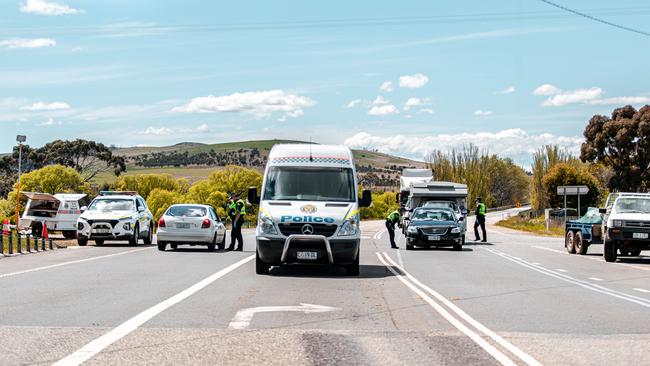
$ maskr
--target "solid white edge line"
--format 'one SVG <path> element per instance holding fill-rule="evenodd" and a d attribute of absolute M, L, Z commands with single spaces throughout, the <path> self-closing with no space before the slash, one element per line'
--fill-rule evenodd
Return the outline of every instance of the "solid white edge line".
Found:
<path fill-rule="evenodd" d="M 633 288 L 633 290 L 644 293 L 650 293 L 650 290 L 648 290 L 641 288 Z"/>
<path fill-rule="evenodd" d="M 102 259 L 112 257 L 133 253 L 155 248 L 153 247 L 147 247 L 145 248 L 135 249 L 122 252 L 105 255 L 98 256 L 77 260 L 59 263 L 51 265 L 33 268 L 4 274 L 0 274 L 0 278 L 10 277 L 12 276 L 34 272 L 60 267 L 68 265 L 80 263 Z"/>
<path fill-rule="evenodd" d="M 637 266 L 633 264 L 617 262 L 611 264 L 619 266 L 637 269 L 646 271 L 650 271 L 650 267 L 645 267 Z M 564 255 L 569 254 L 565 251 L 541 246 L 531 246 L 534 248 Z M 605 261 L 601 258 L 581 255 L 575 255 L 574 258 L 580 258 L 594 261 L 603 262 Z"/>
<path fill-rule="evenodd" d="M 433 296 L 478 330 L 486 335 L 505 348 L 528 365 L 542 366 L 540 362 L 530 355 L 526 353 L 516 346 L 503 338 L 472 317 L 443 296 L 418 280 L 409 273 L 402 267 L 397 265 L 388 254 L 384 252 L 384 254 L 389 262 L 400 270 L 407 278 Z"/>
<path fill-rule="evenodd" d="M 76 366 L 88 360 L 115 342 L 119 340 L 138 328 L 143 324 L 170 307 L 180 302 L 199 291 L 218 279 L 235 270 L 255 257 L 251 255 L 211 275 L 188 288 L 169 298 L 147 309 L 119 325 L 107 333 L 92 341 L 73 353 L 53 364 L 53 366 Z"/>
<path fill-rule="evenodd" d="M 400 274 L 390 265 L 385 260 L 380 253 L 376 252 L 376 254 L 381 263 L 385 265 L 388 270 L 396 276 L 399 281 L 400 281 L 413 291 L 432 307 L 444 318 L 455 327 L 471 339 L 501 364 L 512 366 L 516 365 L 509 357 L 492 345 L 453 316 L 444 308 L 430 297 L 423 291 L 404 278 L 404 276 Z"/>

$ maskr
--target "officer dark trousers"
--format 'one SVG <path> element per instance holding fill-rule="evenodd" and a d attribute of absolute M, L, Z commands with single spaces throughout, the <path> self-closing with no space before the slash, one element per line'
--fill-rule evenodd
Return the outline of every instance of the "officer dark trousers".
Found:
<path fill-rule="evenodd" d="M 233 224 L 231 231 L 231 236 L 230 245 L 228 249 L 231 250 L 235 247 L 235 242 L 237 242 L 237 246 L 235 250 L 239 251 L 243 251 L 243 245 L 242 226 L 244 221 L 243 216 L 240 216 L 239 221 L 238 219 L 236 225 Z"/>
<path fill-rule="evenodd" d="M 386 226 L 389 236 L 391 247 L 395 247 L 396 245 L 394 238 L 395 236 L 394 224 L 390 223 L 387 220 L 386 222 Z"/>
<path fill-rule="evenodd" d="M 477 215 L 476 218 L 474 226 L 475 239 L 478 240 L 476 241 L 480 240 L 478 229 L 479 225 L 481 228 L 483 236 L 482 237 L 484 242 L 487 241 L 485 223 L 485 216 L 483 215 Z"/>

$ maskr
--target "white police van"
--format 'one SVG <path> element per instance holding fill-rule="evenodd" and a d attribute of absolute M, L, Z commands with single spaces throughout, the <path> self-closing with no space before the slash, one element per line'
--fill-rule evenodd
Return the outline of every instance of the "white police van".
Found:
<path fill-rule="evenodd" d="M 368 207 L 371 203 L 370 191 L 363 191 L 362 198 L 358 198 L 356 173 L 352 153 L 348 147 L 308 144 L 280 144 L 274 146 L 269 154 L 260 197 L 255 187 L 248 191 L 248 199 L 251 204 L 259 204 L 259 213 L 256 234 L 256 274 L 267 274 L 271 266 L 298 263 L 312 263 L 338 265 L 344 266 L 348 275 L 359 275 L 360 217 L 359 207 Z"/>

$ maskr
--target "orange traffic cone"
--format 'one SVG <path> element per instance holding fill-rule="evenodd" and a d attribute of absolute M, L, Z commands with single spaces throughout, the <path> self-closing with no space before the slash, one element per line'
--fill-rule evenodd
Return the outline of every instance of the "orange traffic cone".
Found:
<path fill-rule="evenodd" d="M 10 229 L 9 220 L 7 219 L 5 219 L 3 223 L 2 235 L 5 236 L 9 236 Z"/>
<path fill-rule="evenodd" d="M 45 223 L 43 224 L 42 235 L 41 233 L 42 238 L 49 239 L 49 233 L 47 228 L 47 224 Z"/>

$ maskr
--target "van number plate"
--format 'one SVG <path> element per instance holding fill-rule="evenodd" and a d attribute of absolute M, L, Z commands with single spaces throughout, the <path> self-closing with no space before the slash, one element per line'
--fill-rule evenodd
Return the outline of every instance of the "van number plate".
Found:
<path fill-rule="evenodd" d="M 648 233 L 633 233 L 633 238 L 636 239 L 648 239 Z"/>
<path fill-rule="evenodd" d="M 302 260 L 316 260 L 318 255 L 318 253 L 316 252 L 312 252 L 306 251 L 308 252 L 302 251 L 298 251 L 297 254 L 297 259 Z"/>
<path fill-rule="evenodd" d="M 440 236 L 438 235 L 429 235 L 428 238 L 429 241 L 440 241 Z"/>

